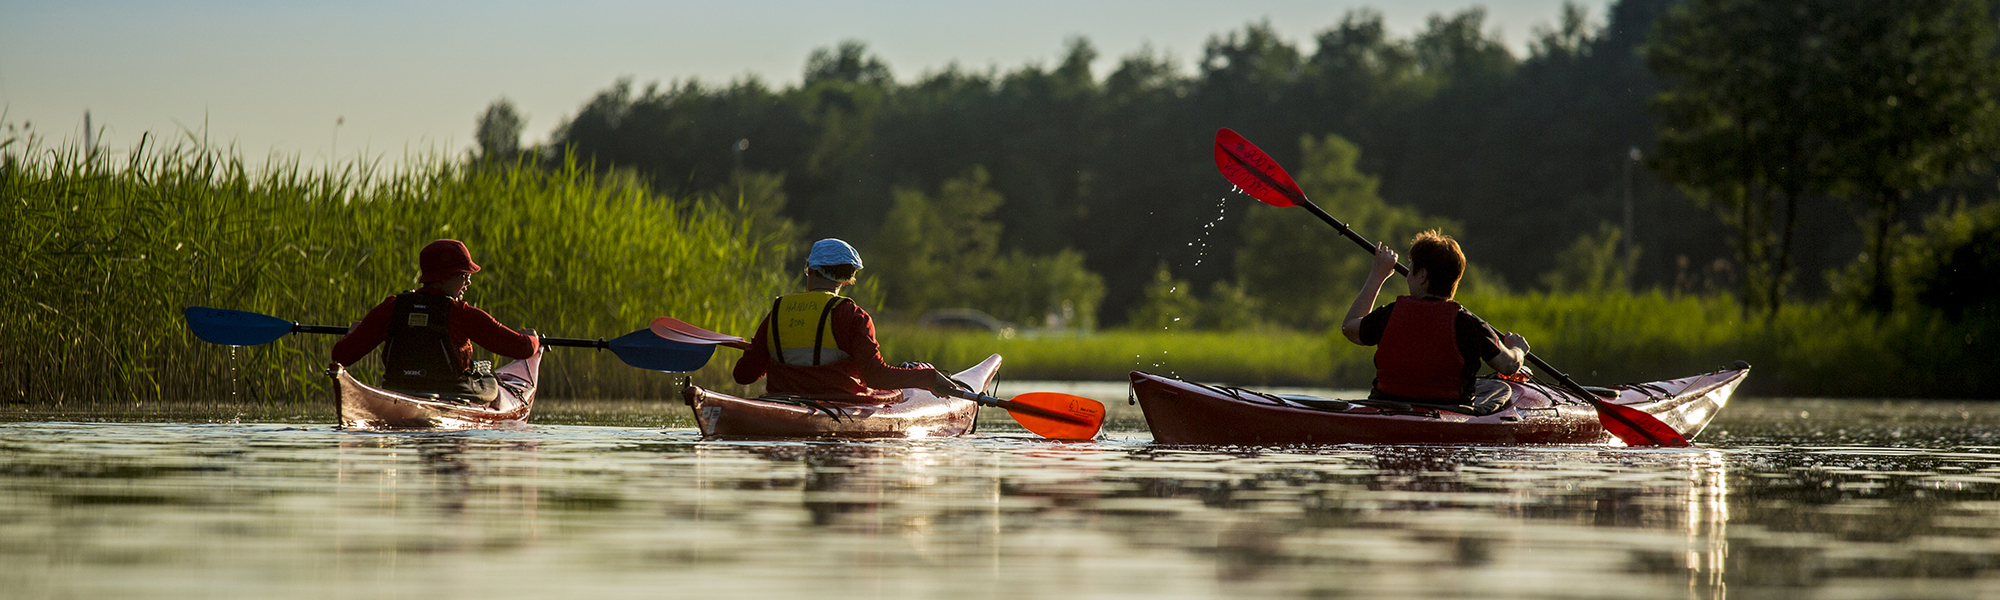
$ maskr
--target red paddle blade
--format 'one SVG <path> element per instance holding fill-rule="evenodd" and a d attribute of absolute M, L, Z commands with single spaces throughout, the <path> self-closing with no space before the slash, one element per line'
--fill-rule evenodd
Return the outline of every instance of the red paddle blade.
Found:
<path fill-rule="evenodd" d="M 654 334 L 662 338 L 689 343 L 704 343 L 742 348 L 749 345 L 748 341 L 740 337 L 719 333 L 695 326 L 675 318 L 662 316 L 653 320 L 650 327 Z"/>
<path fill-rule="evenodd" d="M 1239 189 L 1264 203 L 1280 207 L 1296 206 L 1303 203 L 1305 196 L 1291 176 L 1270 156 L 1228 127 L 1217 131 L 1214 154 L 1217 166 L 1223 175 Z"/>
<path fill-rule="evenodd" d="M 1596 408 L 1600 423 L 1610 432 L 1631 447 L 1653 446 L 1676 447 L 1688 447 L 1693 444 L 1679 432 L 1652 415 L 1637 409 L 1607 402 L 1594 398 L 1592 403 Z"/>
<path fill-rule="evenodd" d="M 1094 439 L 1101 428 L 1105 413 L 1102 403 L 1092 399 L 1068 394 L 1049 392 L 1032 392 L 1013 397 L 1009 402 L 1025 405 L 1070 418 L 1057 419 L 1040 416 L 1024 411 L 1009 411 L 1010 415 L 1026 429 L 1043 437 L 1056 440 L 1080 441 Z"/>

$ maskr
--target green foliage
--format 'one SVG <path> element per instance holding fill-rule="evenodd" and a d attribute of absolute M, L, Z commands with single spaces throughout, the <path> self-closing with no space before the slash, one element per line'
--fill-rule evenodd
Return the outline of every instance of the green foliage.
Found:
<path fill-rule="evenodd" d="M 509 99 L 503 97 L 490 104 L 477 121 L 475 132 L 477 152 L 473 159 L 481 161 L 495 161 L 510 162 L 517 158 L 521 150 L 520 139 L 526 119 Z"/>
<path fill-rule="evenodd" d="M 1371 255 L 1304 210 L 1258 206 L 1252 206 L 1243 226 L 1244 244 L 1236 256 L 1236 268 L 1246 292 L 1264 302 L 1267 319 L 1303 330 L 1325 330 L 1346 312 L 1347 301 L 1357 292 L 1369 268 Z M 1378 180 L 1356 170 L 1361 149 L 1339 136 L 1329 135 L 1321 139 L 1301 138 L 1303 157 L 1293 175 L 1308 197 L 1351 227 L 1406 251 L 1408 241 L 1418 232 L 1429 229 L 1458 230 L 1463 228 L 1448 220 L 1425 216 L 1410 206 L 1390 206 L 1376 195 Z"/>
<path fill-rule="evenodd" d="M 1621 246 L 1622 230 L 1608 223 L 1603 223 L 1596 232 L 1579 236 L 1571 246 L 1557 256 L 1556 266 L 1541 277 L 1541 282 L 1553 292 L 1590 295 L 1629 290 L 1631 265 L 1636 261 L 1637 256 L 1622 256 Z"/>
<path fill-rule="evenodd" d="M 989 284 L 977 303 L 981 309 L 996 317 L 1009 322 L 1052 330 L 1094 330 L 1097 326 L 1095 314 L 1104 294 L 1103 278 L 1087 269 L 1084 255 L 1076 250 L 1064 249 L 1052 255 L 1037 256 L 1015 251 L 993 262 Z"/>
<path fill-rule="evenodd" d="M 1085 267 L 1083 254 L 1067 248 L 1048 255 L 1034 255 L 1017 250 L 1001 255 L 998 248 L 1003 226 L 991 217 L 1005 200 L 988 186 L 990 178 L 984 167 L 976 167 L 964 176 L 943 182 L 935 198 L 916 190 L 898 189 L 894 204 L 870 252 L 869 269 L 878 273 L 885 307 L 914 313 L 943 308 L 976 308 L 1011 322 L 1060 328 L 1094 328 L 1096 308 L 1104 293 L 1102 279 Z"/>
<path fill-rule="evenodd" d="M 314 324 L 350 324 L 388 295 L 414 287 L 416 251 L 434 238 L 464 239 L 483 267 L 465 298 L 512 326 L 531 326 L 551 336 L 610 337 L 644 327 L 655 316 L 672 315 L 727 331 L 744 329 L 761 311 L 743 298 L 766 297 L 778 287 L 766 262 L 772 253 L 744 231 L 742 219 L 705 203 L 687 204 L 654 195 L 630 176 L 598 175 L 571 162 L 560 168 L 463 169 L 444 160 L 415 160 L 393 171 L 373 171 L 366 162 L 310 170 L 282 160 L 254 168 L 222 150 L 188 145 L 161 147 L 142 143 L 116 161 L 78 149 L 26 147 L 0 177 L 0 290 L 0 373 L 10 399 L 48 403 L 83 400 L 144 402 L 229 396 L 272 401 L 323 398 L 330 336 L 293 336 L 262 346 L 230 350 L 200 342 L 189 336 L 180 312 L 187 306 L 231 307 Z M 552 396 L 659 396 L 673 384 L 670 378 L 625 367 L 607 355 L 555 348 L 545 364 L 543 390 Z M 726 378 L 718 365 L 704 380 Z"/>
<path fill-rule="evenodd" d="M 1162 262 L 1155 271 L 1152 281 L 1144 290 L 1143 301 L 1135 307 L 1127 318 L 1128 326 L 1137 330 L 1164 331 L 1194 329 L 1201 307 L 1201 302 L 1195 295 L 1190 283 L 1174 277 L 1166 264 Z"/>
<path fill-rule="evenodd" d="M 1253 385 L 1325 385 L 1335 359 L 1367 361 L 1368 355 L 1340 339 L 1341 348 L 1329 347 L 1329 336 L 1291 332 L 1233 332 L 1113 330 L 1075 336 L 997 338 L 990 334 L 885 326 L 879 331 L 886 358 L 891 362 L 923 359 L 948 370 L 968 367 L 995 353 L 1004 357 L 1001 373 L 1003 390 L 1007 380 L 1124 380 L 1132 370 L 1187 377 L 1198 381 Z"/>
<path fill-rule="evenodd" d="M 1887 283 L 1899 306 L 1915 305 L 1939 310 L 1955 322 L 1971 313 L 1992 311 L 1996 300 L 2000 300 L 2000 203 L 1992 202 L 1969 206 L 1957 201 L 1928 216 L 1917 231 L 1906 233 L 1892 246 L 1900 250 L 1889 257 L 1894 266 L 1889 269 L 1876 268 L 1874 255 L 1864 254 L 1846 268 L 1828 273 L 1829 284 L 1837 298 L 1859 306 L 1871 306 L 1879 292 L 1875 278 L 1885 270 L 1897 275 Z"/>
<path fill-rule="evenodd" d="M 1308 45 L 1286 39 L 1269 23 L 1251 23 L 1210 37 L 1191 72 L 1180 61 L 1150 48 L 1107 61 L 1083 38 L 1066 39 L 1048 60 L 1004 67 L 946 67 L 900 82 L 890 77 L 888 65 L 857 40 L 817 50 L 806 60 L 800 84 L 776 90 L 749 79 L 720 86 L 689 81 L 637 89 L 624 80 L 587 102 L 550 143 L 594 160 L 599 168 L 632 168 L 665 192 L 681 195 L 725 187 L 736 140 L 752 139 L 743 167 L 785 175 L 786 214 L 818 237 L 871 240 L 892 209 L 897 189 L 931 190 L 979 165 L 988 169 L 990 188 L 1008 199 L 989 219 L 1005 226 L 996 254 L 1050 255 L 1068 247 L 1083 253 L 1106 287 L 1100 316 L 1115 324 L 1142 300 L 1154 262 L 1164 259 L 1202 292 L 1219 281 L 1240 283 L 1262 295 L 1232 260 L 1201 260 L 1206 250 L 1239 248 L 1250 233 L 1237 217 L 1260 207 L 1228 206 L 1220 229 L 1210 199 L 1224 190 L 1203 135 L 1190 135 L 1189 123 L 1229 126 L 1259 141 L 1337 135 L 1367 150 L 1353 170 L 1379 179 L 1380 198 L 1464 225 L 1449 230 L 1479 256 L 1494 257 L 1487 273 L 1532 282 L 1570 239 L 1550 240 L 1549 230 L 1581 232 L 1614 217 L 1615 203 L 1600 201 L 1625 180 L 1618 167 L 1630 146 L 1650 147 L 1651 129 L 1642 104 L 1654 84 L 1633 52 L 1669 0 L 1620 0 L 1601 27 L 1572 6 L 1523 59 L 1510 53 L 1478 8 L 1436 15 L 1412 35 L 1390 35 L 1379 12 L 1359 9 L 1326 26 Z M 1639 266 L 1639 283 L 1669 281 L 1679 255 L 1704 265 L 1726 251 L 1712 243 L 1714 220 L 1641 172 L 1635 176 L 1640 216 L 1662 227 L 1641 230 L 1653 261 Z M 1302 149 L 1276 143 L 1276 159 L 1296 169 Z M 1371 238 L 1396 239 L 1407 233 L 1361 230 Z M 1288 299 L 1266 304 L 1273 311 L 1296 305 Z"/>
<path fill-rule="evenodd" d="M 1240 331 L 1256 329 L 1264 324 L 1262 301 L 1248 293 L 1244 286 L 1226 281 L 1216 281 L 1211 287 L 1208 298 L 1202 305 L 1196 324 L 1202 329 L 1218 331 Z"/>
<path fill-rule="evenodd" d="M 915 312 L 959 306 L 983 290 L 982 275 L 988 270 L 997 251 L 1002 226 L 989 218 L 1004 201 L 1000 194 L 987 187 L 989 177 L 984 168 L 976 168 L 965 176 L 944 182 L 935 199 L 918 190 L 896 189 L 894 204 L 875 240 L 870 266 L 884 282 L 887 306 Z"/>
<path fill-rule="evenodd" d="M 1993 24 L 1986 2 L 1975 0 L 1848 2 L 1841 0 L 1696 0 L 1664 20 L 1648 56 L 1651 67 L 1674 84 L 1652 102 L 1662 121 L 1661 153 L 1655 161 L 1667 177 L 1713 208 L 1736 233 L 1735 248 L 1744 272 L 1746 307 L 1774 313 L 1787 294 L 1799 212 L 1824 210 L 1814 205 L 1836 194 L 1854 197 L 1871 206 L 1873 254 L 1889 256 L 1904 197 L 1930 188 L 1990 154 L 2000 116 L 1992 91 L 2000 84 L 2000 62 L 1993 53 Z M 1886 260 L 1877 262 L 1872 304 L 1882 311 L 1893 306 Z"/>
<path fill-rule="evenodd" d="M 2000 383 L 1989 375 L 2000 368 L 2000 314 L 1984 312 L 1954 323 L 1938 313 L 1907 311 L 1880 318 L 1847 303 L 1789 304 L 1774 318 L 1745 320 L 1735 299 L 1726 295 L 1708 297 L 1615 293 L 1603 294 L 1528 294 L 1484 297 L 1467 305 L 1499 330 L 1522 333 L 1540 356 L 1584 383 L 1598 385 L 1670 379 L 1727 367 L 1740 358 L 1755 366 L 1743 393 L 1758 396 L 2000 398 Z M 885 326 L 881 339 L 892 360 L 928 360 L 950 368 L 972 364 L 995 352 L 1005 356 L 1005 379 L 1119 380 L 1133 369 L 1174 375 L 1196 381 L 1256 385 L 1302 385 L 1364 390 L 1373 378 L 1372 349 L 1351 344 L 1335 333 L 1321 335 L 1279 331 L 1225 333 L 1128 329 L 1074 337 L 998 337 Z"/>

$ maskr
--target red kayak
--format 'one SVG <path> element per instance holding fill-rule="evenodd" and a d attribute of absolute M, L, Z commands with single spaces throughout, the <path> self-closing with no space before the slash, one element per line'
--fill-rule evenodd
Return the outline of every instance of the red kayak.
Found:
<path fill-rule="evenodd" d="M 1157 443 L 1175 445 L 1405 444 L 1611 444 L 1618 440 L 1601 425 L 1596 412 L 1587 401 L 1569 391 L 1539 384 L 1493 379 L 1481 379 L 1479 408 L 1461 407 L 1457 410 L 1427 405 L 1362 399 L 1329 399 L 1306 396 L 1267 394 L 1240 388 L 1201 385 L 1135 371 L 1131 374 L 1132 388 Z M 1679 379 L 1599 388 L 1616 394 L 1600 393 L 1607 401 L 1647 412 L 1692 440 L 1725 405 L 1749 372 L 1749 365 L 1739 362 L 1737 367 Z"/>
<path fill-rule="evenodd" d="M 381 389 L 361 383 L 345 369 L 336 369 L 328 374 L 335 379 L 340 426 L 346 429 L 477 429 L 522 426 L 531 413 L 542 353 L 538 352 L 527 359 L 512 362 L 493 371 L 501 383 L 499 398 L 489 405 L 454 401 L 436 394 L 405 393 Z"/>
<path fill-rule="evenodd" d="M 689 384 L 683 387 L 683 399 L 692 409 L 703 439 L 894 438 L 951 437 L 972 432 L 980 405 L 970 400 L 938 396 L 924 389 L 893 390 L 883 401 L 874 403 L 789 396 L 735 397 Z M 978 390 L 989 389 L 1002 359 L 997 353 L 979 364 L 956 374 L 956 378 Z"/>

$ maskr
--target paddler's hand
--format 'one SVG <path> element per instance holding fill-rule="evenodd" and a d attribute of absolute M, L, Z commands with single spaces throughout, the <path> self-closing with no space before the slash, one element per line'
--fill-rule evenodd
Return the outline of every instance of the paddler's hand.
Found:
<path fill-rule="evenodd" d="M 1371 266 L 1370 278 L 1375 281 L 1385 281 L 1394 272 L 1400 256 L 1384 242 L 1378 242 L 1375 251 L 1374 260 Z"/>
<path fill-rule="evenodd" d="M 540 338 L 540 337 L 537 331 L 532 328 L 523 327 L 515 329 L 517 332 L 523 335 Z"/>
<path fill-rule="evenodd" d="M 1523 336 L 1513 332 L 1509 332 L 1503 336 L 1503 342 L 1507 347 L 1518 349 L 1525 353 L 1530 351 L 1530 346 Z"/>
<path fill-rule="evenodd" d="M 956 395 L 967 391 L 963 386 L 937 369 L 932 368 L 931 372 L 933 380 L 929 387 L 934 394 L 943 397 L 956 397 Z"/>

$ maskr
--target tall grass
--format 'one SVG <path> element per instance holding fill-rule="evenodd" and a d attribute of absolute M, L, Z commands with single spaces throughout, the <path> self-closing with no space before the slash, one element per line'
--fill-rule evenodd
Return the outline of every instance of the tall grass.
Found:
<path fill-rule="evenodd" d="M 926 361 L 949 371 L 970 366 L 997 352 L 1004 357 L 1001 376 L 1008 379 L 1053 380 L 1123 380 L 1134 370 L 1216 382 L 1277 385 L 1319 385 L 1327 383 L 1341 361 L 1356 353 L 1366 360 L 1363 349 L 1331 346 L 1328 336 L 1284 331 L 1248 332 L 1168 332 L 1117 330 L 1073 336 L 999 338 L 989 333 L 954 332 L 885 325 L 880 332 L 885 358 L 891 362 Z"/>
<path fill-rule="evenodd" d="M 741 299 L 768 297 L 780 284 L 770 263 L 783 250 L 755 240 L 743 219 L 714 203 L 659 198 L 632 177 L 599 175 L 574 163 L 553 170 L 510 166 L 471 168 L 440 158 L 417 158 L 389 168 L 361 160 L 311 170 L 281 159 L 253 168 L 232 152 L 191 142 L 165 146 L 144 142 L 117 158 L 75 147 L 45 148 L 16 140 L 0 170 L 0 388 L 0 398 L 41 403 L 154 401 L 232 396 L 263 401 L 324 399 L 331 336 L 293 335 L 271 344 L 233 350 L 196 341 L 182 322 L 181 309 L 196 305 L 250 310 L 306 323 L 343 325 L 356 320 L 386 296 L 415 286 L 417 250 L 435 238 L 464 239 L 483 268 L 465 298 L 507 324 L 561 337 L 613 337 L 642 327 L 663 313 L 726 329 L 743 329 L 762 304 Z M 623 366 L 607 353 L 556 347 L 544 361 L 544 388 L 549 395 L 631 397 L 663 395 L 674 378 Z M 713 364 L 701 377 L 719 380 L 722 366 Z M 370 360 L 360 372 L 378 372 Z"/>

